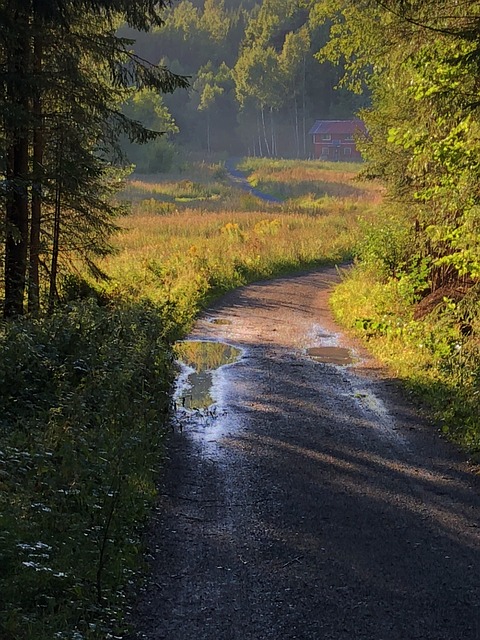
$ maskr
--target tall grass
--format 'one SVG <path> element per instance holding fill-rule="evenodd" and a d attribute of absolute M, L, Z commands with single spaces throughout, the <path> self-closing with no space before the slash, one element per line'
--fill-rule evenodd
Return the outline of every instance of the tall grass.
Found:
<path fill-rule="evenodd" d="M 179 326 L 188 327 L 202 306 L 221 293 L 252 281 L 323 264 L 339 263 L 351 258 L 358 235 L 359 218 L 372 216 L 379 190 L 351 186 L 359 165 L 330 165 L 320 162 L 302 163 L 267 161 L 249 160 L 239 166 L 248 172 L 252 168 L 281 177 L 277 182 L 289 186 L 289 198 L 282 204 L 265 203 L 231 184 L 222 165 L 202 165 L 191 175 L 196 179 L 173 182 L 168 178 L 133 180 L 124 195 L 131 197 L 132 215 L 122 221 L 123 232 L 117 240 L 117 254 L 105 260 L 101 266 L 112 278 L 108 288 L 137 299 L 147 297 L 164 310 L 165 321 L 169 331 L 177 331 Z M 152 211 L 151 201 L 137 197 L 145 188 L 145 193 L 158 195 L 160 201 Z M 323 184 L 329 184 L 333 193 L 337 188 L 341 195 L 327 195 Z M 165 209 L 165 197 L 171 198 L 167 205 L 175 208 Z M 193 196 L 187 203 L 186 190 Z M 206 197 L 215 191 L 217 198 Z M 309 200 L 311 206 L 305 206 L 305 200 Z"/>
<path fill-rule="evenodd" d="M 336 163 L 321 161 L 270 160 L 255 158 L 249 158 L 244 160 L 239 164 L 239 168 L 248 174 L 248 179 L 251 185 L 286 201 L 289 206 L 309 210 L 322 209 L 326 210 L 335 202 L 340 201 L 351 206 L 368 202 L 378 204 L 381 200 L 383 193 L 382 187 L 377 183 L 368 183 L 357 179 L 362 165 L 355 163 Z"/>
<path fill-rule="evenodd" d="M 203 213 L 187 210 L 181 213 L 158 216 L 138 214 L 124 221 L 124 233 L 119 241 L 118 254 L 106 260 L 102 266 L 112 279 L 109 286 L 136 299 L 146 297 L 165 310 L 165 319 L 172 331 L 179 326 L 187 328 L 203 305 L 221 293 L 251 281 L 329 262 L 341 262 L 350 256 L 355 237 L 355 221 L 353 216 L 341 215 L 330 217 L 272 214 L 262 212 L 233 215 L 229 213 Z"/>
<path fill-rule="evenodd" d="M 147 297 L 162 308 L 168 309 L 168 322 L 188 326 L 198 312 L 208 301 L 226 291 L 252 281 L 323 264 L 341 263 L 351 257 L 358 230 L 358 210 L 338 205 L 330 215 L 317 215 L 258 212 L 200 212 L 188 209 L 181 212 L 159 216 L 139 212 L 123 221 L 124 232 L 118 240 L 118 254 L 104 261 L 102 267 L 111 277 L 109 288 L 136 298 Z"/>
<path fill-rule="evenodd" d="M 456 301 L 448 298 L 448 292 L 441 296 L 430 312 L 420 318 L 415 314 L 418 286 L 418 282 L 401 273 L 386 279 L 379 264 L 375 270 L 359 263 L 334 291 L 331 301 L 335 315 L 341 323 L 355 332 L 367 343 L 369 350 L 387 364 L 392 374 L 406 386 L 431 414 L 435 415 L 444 434 L 464 447 L 480 463 L 480 318 L 479 307 L 480 291 L 478 285 L 473 287 L 462 300 Z"/>

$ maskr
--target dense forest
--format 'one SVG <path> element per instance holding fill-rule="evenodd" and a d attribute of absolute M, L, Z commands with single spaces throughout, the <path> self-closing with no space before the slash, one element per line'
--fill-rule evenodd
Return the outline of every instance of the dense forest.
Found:
<path fill-rule="evenodd" d="M 367 85 L 373 92 L 373 105 L 361 112 L 369 130 L 369 137 L 364 143 L 364 157 L 370 162 L 365 175 L 381 179 L 387 185 L 392 211 L 403 221 L 404 238 L 394 242 L 403 252 L 402 258 L 393 255 L 398 249 L 382 246 L 384 265 L 392 278 L 400 268 L 418 280 L 417 293 L 433 292 L 444 285 L 458 285 L 464 292 L 480 278 L 480 224 L 478 190 L 480 163 L 479 131 L 480 117 L 478 91 L 480 77 L 478 39 L 480 24 L 480 6 L 478 2 L 455 3 L 429 0 L 418 2 L 349 2 L 333 1 L 315 4 L 319 20 L 333 21 L 328 44 L 321 51 L 321 56 L 335 61 L 347 61 L 343 83 L 360 92 Z M 462 291 L 457 291 L 453 296 L 462 297 Z"/>
<path fill-rule="evenodd" d="M 337 86 L 342 74 L 342 64 L 333 64 L 327 60 L 319 61 L 315 54 L 327 43 L 329 28 L 316 18 L 315 3 L 295 0 L 265 0 L 261 2 L 228 2 L 224 0 L 182 1 L 173 4 L 165 15 L 165 24 L 149 33 L 139 33 L 131 29 L 122 29 L 120 33 L 135 40 L 134 49 L 143 58 L 167 66 L 177 73 L 190 77 L 190 88 L 162 99 L 149 93 L 134 98 L 127 107 L 128 113 L 149 126 L 157 126 L 173 134 L 171 140 L 187 149 L 241 156 L 309 157 L 313 154 L 308 131 L 315 120 L 351 118 L 363 106 L 368 103 L 368 89 L 361 95 Z M 167 169 L 172 157 L 173 147 L 163 140 L 149 145 L 148 151 L 130 148 L 130 155 L 140 172 Z"/>

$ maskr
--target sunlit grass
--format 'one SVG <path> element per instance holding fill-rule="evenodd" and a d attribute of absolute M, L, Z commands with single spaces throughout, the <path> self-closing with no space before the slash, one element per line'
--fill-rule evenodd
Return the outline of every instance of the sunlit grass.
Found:
<path fill-rule="evenodd" d="M 480 318 L 473 311 L 469 317 L 471 324 L 471 335 L 463 335 L 458 317 L 463 317 L 457 305 L 446 305 L 442 312 L 433 312 L 420 320 L 414 320 L 414 304 L 406 297 L 405 284 L 400 279 L 387 281 L 378 278 L 378 274 L 357 265 L 335 290 L 331 298 L 332 307 L 337 320 L 360 336 L 368 345 L 368 349 L 387 365 L 392 374 L 404 384 L 437 418 L 444 433 L 465 447 L 480 461 L 480 397 L 478 393 L 478 384 L 480 369 L 480 346 L 478 338 L 480 331 Z"/>
<path fill-rule="evenodd" d="M 349 257 L 355 240 L 357 217 L 357 211 L 339 210 L 332 216 L 315 216 L 303 214 L 279 214 L 260 211 L 237 214 L 187 210 L 161 216 L 137 214 L 122 221 L 124 231 L 117 240 L 118 254 L 105 260 L 102 266 L 121 287 L 127 287 L 153 299 L 161 298 L 167 285 L 175 286 L 181 281 L 204 281 L 205 286 L 223 289 L 244 283 L 252 277 L 265 278 L 277 273 L 322 263 L 340 261 Z"/>
<path fill-rule="evenodd" d="M 145 177 L 130 180 L 124 190 L 119 196 L 122 199 L 133 202 L 143 201 L 153 199 L 162 202 L 186 202 L 195 201 L 216 200 L 223 196 L 227 195 L 229 190 L 228 186 L 217 181 L 206 183 L 185 179 L 177 181 L 165 180 L 153 182 Z"/>
<path fill-rule="evenodd" d="M 251 186 L 278 198 L 283 203 L 266 205 L 254 195 L 241 190 L 229 181 L 225 167 L 221 164 L 196 163 L 183 173 L 152 176 L 133 176 L 119 196 L 123 200 L 129 201 L 135 205 L 134 211 L 159 215 L 192 208 L 213 211 L 257 211 L 261 207 L 270 211 L 311 212 L 318 213 L 339 205 L 343 207 L 378 203 L 382 196 L 382 188 L 377 184 L 357 180 L 357 176 L 363 165 L 352 163 L 332 163 L 317 161 L 274 160 L 250 158 L 242 161 L 238 166 L 247 176 Z"/>
<path fill-rule="evenodd" d="M 329 198 L 351 202 L 363 202 L 380 203 L 383 193 L 383 189 L 378 183 L 362 181 L 357 178 L 364 165 L 357 163 L 336 163 L 321 161 L 270 160 L 254 158 L 247 158 L 240 163 L 239 168 L 247 173 L 250 184 L 275 196 L 287 201 L 290 206 L 297 206 L 308 209 L 322 207 L 322 199 Z"/>
<path fill-rule="evenodd" d="M 201 307 L 221 293 L 249 282 L 324 264 L 340 263 L 350 258 L 358 237 L 359 219 L 371 216 L 375 209 L 375 204 L 368 191 L 354 192 L 347 183 L 342 197 L 327 194 L 317 186 L 321 184 L 334 188 L 339 176 L 333 170 L 325 182 L 305 181 L 303 170 L 296 173 L 293 163 L 288 169 L 293 172 L 289 189 L 299 196 L 279 204 L 266 203 L 231 183 L 220 165 L 205 165 L 194 167 L 191 176 L 183 173 L 176 182 L 171 176 L 134 178 L 123 194 L 131 198 L 132 214 L 120 222 L 123 231 L 116 239 L 117 253 L 105 259 L 100 266 L 111 277 L 107 288 L 136 299 L 146 297 L 164 309 L 166 322 L 188 327 Z M 279 174 L 284 181 L 277 184 L 287 185 L 287 170 L 284 166 Z M 326 169 L 315 162 L 309 169 L 317 173 Z M 197 200 L 193 202 L 184 201 L 195 196 Z M 355 174 L 350 170 L 349 179 Z"/>

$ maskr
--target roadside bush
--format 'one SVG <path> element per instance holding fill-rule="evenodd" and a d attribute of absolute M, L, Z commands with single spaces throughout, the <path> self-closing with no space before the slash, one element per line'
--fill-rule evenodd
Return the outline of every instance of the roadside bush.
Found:
<path fill-rule="evenodd" d="M 92 298 L 66 307 L 49 318 L 38 321 L 21 320 L 0 326 L 0 464 L 1 513 L 0 554 L 2 558 L 0 620 L 0 636 L 6 640 L 34 640 L 106 638 L 124 625 L 125 597 L 139 564 L 140 530 L 153 499 L 168 406 L 172 369 L 170 348 L 158 338 L 164 331 L 156 309 L 146 304 L 120 305 L 115 308 L 100 307 Z"/>
<path fill-rule="evenodd" d="M 384 211 L 379 213 L 374 221 L 362 221 L 361 226 L 361 239 L 356 249 L 356 256 L 360 261 L 365 269 L 371 270 L 382 278 L 397 277 L 400 273 L 411 260 L 413 247 L 410 237 L 411 231 L 409 223 L 399 215 Z"/>

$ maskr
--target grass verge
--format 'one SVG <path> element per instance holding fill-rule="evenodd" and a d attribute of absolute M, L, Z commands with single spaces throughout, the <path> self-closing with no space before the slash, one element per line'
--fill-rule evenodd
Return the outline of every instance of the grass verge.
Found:
<path fill-rule="evenodd" d="M 379 279 L 378 274 L 358 264 L 337 288 L 330 301 L 337 320 L 360 336 L 367 344 L 369 350 L 381 359 L 429 411 L 433 411 L 445 435 L 465 448 L 475 460 L 480 461 L 480 316 L 478 312 L 479 288 L 474 286 L 460 302 L 441 296 L 434 308 L 419 319 L 415 319 L 416 306 L 413 283 L 406 278 Z"/>

